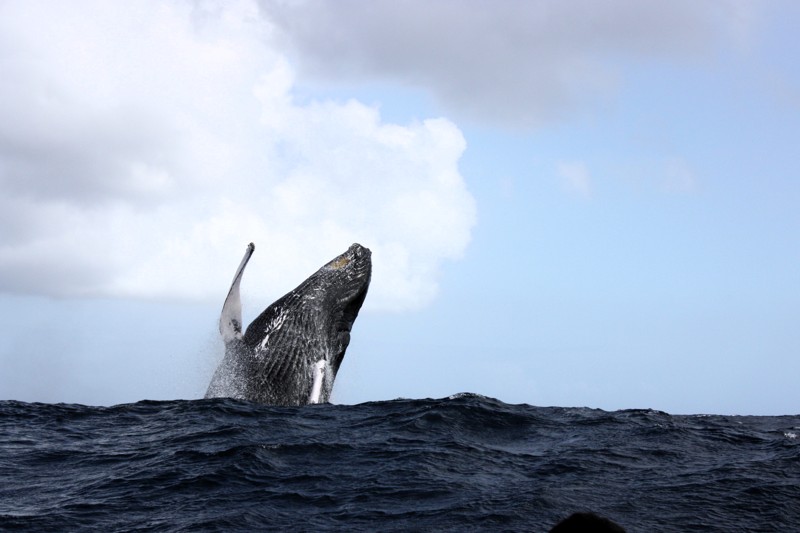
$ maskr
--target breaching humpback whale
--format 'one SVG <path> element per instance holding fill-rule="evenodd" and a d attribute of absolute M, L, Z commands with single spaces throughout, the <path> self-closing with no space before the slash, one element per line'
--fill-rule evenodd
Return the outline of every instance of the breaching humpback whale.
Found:
<path fill-rule="evenodd" d="M 210 383 L 205 398 L 228 397 L 275 405 L 301 405 L 329 401 L 335 379 L 350 340 L 350 331 L 366 296 L 371 276 L 371 251 L 359 244 L 353 244 L 347 251 L 330 261 L 296 288 L 272 304 L 251 323 L 243 335 L 239 285 L 245 268 L 254 250 L 254 245 L 250 243 L 237 270 L 221 313 L 219 328 L 225 344 L 225 354 Z"/>

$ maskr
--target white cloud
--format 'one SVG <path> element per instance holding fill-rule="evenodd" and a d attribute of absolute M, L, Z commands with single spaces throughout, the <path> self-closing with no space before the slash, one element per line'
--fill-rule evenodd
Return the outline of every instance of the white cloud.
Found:
<path fill-rule="evenodd" d="M 469 242 L 476 206 L 456 166 L 466 144 L 457 126 L 442 118 L 405 125 L 386 124 L 375 109 L 356 102 L 296 102 L 292 96 L 294 73 L 286 58 L 269 45 L 273 30 L 253 3 L 154 1 L 144 2 L 0 3 L 0 161 L 0 291 L 54 295 L 105 295 L 184 299 L 221 300 L 246 244 L 254 240 L 257 249 L 243 284 L 244 299 L 263 302 L 288 290 L 354 241 L 373 249 L 374 273 L 368 306 L 397 309 L 423 305 L 435 295 L 438 267 L 443 260 L 458 258 Z"/>
<path fill-rule="evenodd" d="M 561 117 L 575 109 L 607 100 L 619 84 L 624 63 L 644 59 L 685 60 L 708 56 L 719 40 L 746 41 L 756 5 L 738 0 L 703 2 L 692 0 L 653 1 L 641 0 L 582 1 L 510 0 L 499 2 L 480 0 L 410 0 L 399 2 L 395 0 L 307 0 L 303 1 L 263 0 L 261 4 L 282 31 L 282 39 L 298 60 L 304 73 L 335 82 L 358 80 L 385 80 L 430 90 L 450 113 L 488 123 L 527 128 Z"/>
<path fill-rule="evenodd" d="M 569 191 L 585 198 L 589 198 L 592 193 L 591 180 L 589 172 L 586 166 L 583 162 L 560 162 L 557 166 L 557 171 L 566 189 Z"/>

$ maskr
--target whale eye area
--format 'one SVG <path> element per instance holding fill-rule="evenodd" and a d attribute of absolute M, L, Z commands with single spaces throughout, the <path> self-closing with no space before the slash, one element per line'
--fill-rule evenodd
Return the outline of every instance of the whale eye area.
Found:
<path fill-rule="evenodd" d="M 330 266 L 334 269 L 340 269 L 344 267 L 348 264 L 350 263 L 350 259 L 346 257 L 340 257 L 331 262 Z"/>

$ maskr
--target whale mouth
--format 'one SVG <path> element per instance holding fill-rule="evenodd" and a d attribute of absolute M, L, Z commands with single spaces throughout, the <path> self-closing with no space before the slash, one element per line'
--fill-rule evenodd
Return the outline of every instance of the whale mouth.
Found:
<path fill-rule="evenodd" d="M 334 331 L 338 342 L 331 361 L 334 373 L 338 370 L 350 341 L 350 332 L 367 295 L 371 279 L 371 251 L 358 244 L 354 244 L 340 257 L 347 257 L 348 261 L 346 278 L 349 289 L 342 293 L 337 304 L 338 312 L 334 324 Z"/>
<path fill-rule="evenodd" d="M 369 283 L 365 283 L 362 287 L 346 304 L 342 312 L 341 324 L 346 326 L 346 331 L 350 331 L 365 300 L 368 291 Z"/>
<path fill-rule="evenodd" d="M 334 337 L 336 340 L 335 347 L 331 355 L 330 361 L 334 376 L 338 371 L 350 342 L 351 338 L 351 331 L 361 307 L 363 304 L 367 295 L 369 284 L 369 277 L 361 287 L 345 304 L 334 326 Z"/>
<path fill-rule="evenodd" d="M 358 244 L 353 244 L 345 253 L 334 261 L 335 262 L 345 259 L 350 270 L 347 275 L 349 288 L 339 301 L 341 312 L 337 325 L 340 331 L 350 331 L 365 300 L 371 280 L 371 254 L 370 250 Z"/>

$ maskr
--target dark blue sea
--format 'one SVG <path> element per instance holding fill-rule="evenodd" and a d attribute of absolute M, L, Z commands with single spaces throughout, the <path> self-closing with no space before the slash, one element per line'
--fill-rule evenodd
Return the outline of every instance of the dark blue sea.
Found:
<path fill-rule="evenodd" d="M 0 529 L 30 531 L 511 531 L 541 532 L 573 512 L 591 511 L 614 521 L 629 531 L 800 531 L 800 417 L 676 416 L 649 410 L 616 411 L 512 405 L 478 395 L 462 394 L 447 399 L 399 400 L 351 405 L 319 405 L 296 408 L 270 407 L 232 400 L 150 401 L 107 407 L 0 402 Z"/>

